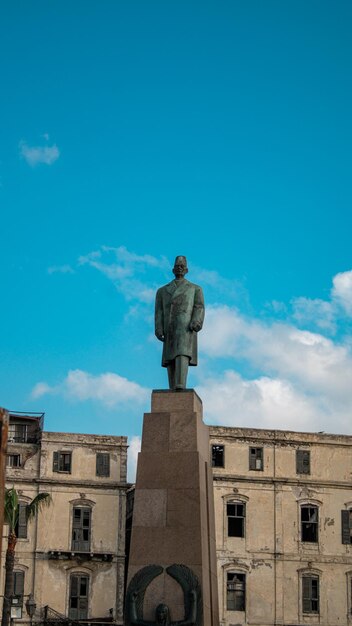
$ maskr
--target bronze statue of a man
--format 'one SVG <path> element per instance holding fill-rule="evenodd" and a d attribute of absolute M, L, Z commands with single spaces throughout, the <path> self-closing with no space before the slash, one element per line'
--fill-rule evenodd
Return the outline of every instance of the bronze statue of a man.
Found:
<path fill-rule="evenodd" d="M 184 390 L 186 385 L 188 366 L 197 366 L 197 334 L 202 328 L 204 317 L 204 299 L 201 287 L 186 280 L 185 276 L 188 271 L 186 256 L 176 256 L 173 272 L 176 279 L 157 290 L 155 306 L 155 333 L 157 338 L 164 343 L 162 357 L 162 366 L 168 369 L 169 388 L 173 390 Z"/>

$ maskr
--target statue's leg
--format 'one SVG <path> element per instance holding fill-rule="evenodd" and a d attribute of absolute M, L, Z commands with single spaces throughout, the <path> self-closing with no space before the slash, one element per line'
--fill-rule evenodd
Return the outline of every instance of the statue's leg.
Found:
<path fill-rule="evenodd" d="M 175 388 L 175 361 L 173 361 L 168 364 L 167 369 L 168 373 L 169 389 L 172 390 Z"/>
<path fill-rule="evenodd" d="M 175 384 L 174 388 L 180 390 L 186 388 L 186 384 L 188 371 L 189 361 L 189 357 L 181 355 L 175 358 Z"/>

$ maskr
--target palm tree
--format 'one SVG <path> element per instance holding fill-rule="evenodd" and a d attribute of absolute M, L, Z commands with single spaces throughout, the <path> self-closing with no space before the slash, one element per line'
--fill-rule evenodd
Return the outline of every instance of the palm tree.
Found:
<path fill-rule="evenodd" d="M 8 626 L 10 617 L 11 607 L 11 596 L 13 595 L 14 581 L 14 572 L 15 550 L 17 541 L 16 528 L 18 522 L 20 506 L 17 490 L 13 487 L 5 491 L 4 514 L 4 523 L 9 525 L 8 536 L 8 545 L 6 553 L 5 566 L 5 584 L 3 604 L 3 608 L 1 626 Z M 26 517 L 28 522 L 34 518 L 37 513 L 42 507 L 47 506 L 51 503 L 51 495 L 48 493 L 40 492 L 26 507 Z"/>

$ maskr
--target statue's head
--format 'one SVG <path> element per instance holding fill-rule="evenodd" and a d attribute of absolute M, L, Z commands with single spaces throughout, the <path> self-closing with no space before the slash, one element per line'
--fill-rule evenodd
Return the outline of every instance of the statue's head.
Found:
<path fill-rule="evenodd" d="M 185 256 L 178 256 L 175 258 L 174 269 L 173 267 L 173 272 L 176 278 L 181 278 L 185 276 L 185 275 L 188 271 L 187 265 L 187 261 Z"/>
<path fill-rule="evenodd" d="M 165 625 L 169 624 L 169 609 L 167 605 L 162 603 L 156 607 L 156 623 Z"/>

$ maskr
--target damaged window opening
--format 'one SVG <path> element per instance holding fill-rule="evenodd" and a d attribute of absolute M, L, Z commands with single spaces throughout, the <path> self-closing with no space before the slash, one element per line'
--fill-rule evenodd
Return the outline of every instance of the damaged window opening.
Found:
<path fill-rule="evenodd" d="M 62 472 L 71 473 L 71 468 L 72 452 L 65 452 L 57 451 L 53 453 L 53 472 Z"/>
<path fill-rule="evenodd" d="M 250 447 L 249 450 L 249 469 L 252 470 L 263 470 L 263 448 L 261 447 Z"/>
<path fill-rule="evenodd" d="M 230 537 L 245 537 L 245 503 L 236 503 L 228 502 L 227 505 L 227 513 L 228 535 Z"/>
<path fill-rule="evenodd" d="M 245 611 L 245 574 L 234 573 L 229 571 L 227 574 L 227 610 L 240 611 Z"/>
<path fill-rule="evenodd" d="M 75 620 L 84 620 L 88 618 L 88 599 L 89 577 L 85 575 L 71 575 L 70 584 L 69 614 L 69 618 Z"/>
<path fill-rule="evenodd" d="M 90 540 L 91 518 L 91 509 L 88 507 L 75 507 L 73 510 L 72 537 L 72 550 L 76 550 L 82 552 L 86 552 L 90 550 Z"/>
<path fill-rule="evenodd" d="M 302 579 L 302 607 L 303 613 L 319 613 L 319 578 L 316 576 L 304 576 Z"/>
<path fill-rule="evenodd" d="M 221 445 L 216 444 L 212 445 L 212 467 L 224 467 L 224 445 Z"/>
<path fill-rule="evenodd" d="M 318 507 L 314 506 L 301 506 L 301 538 L 302 542 L 318 542 Z"/>

